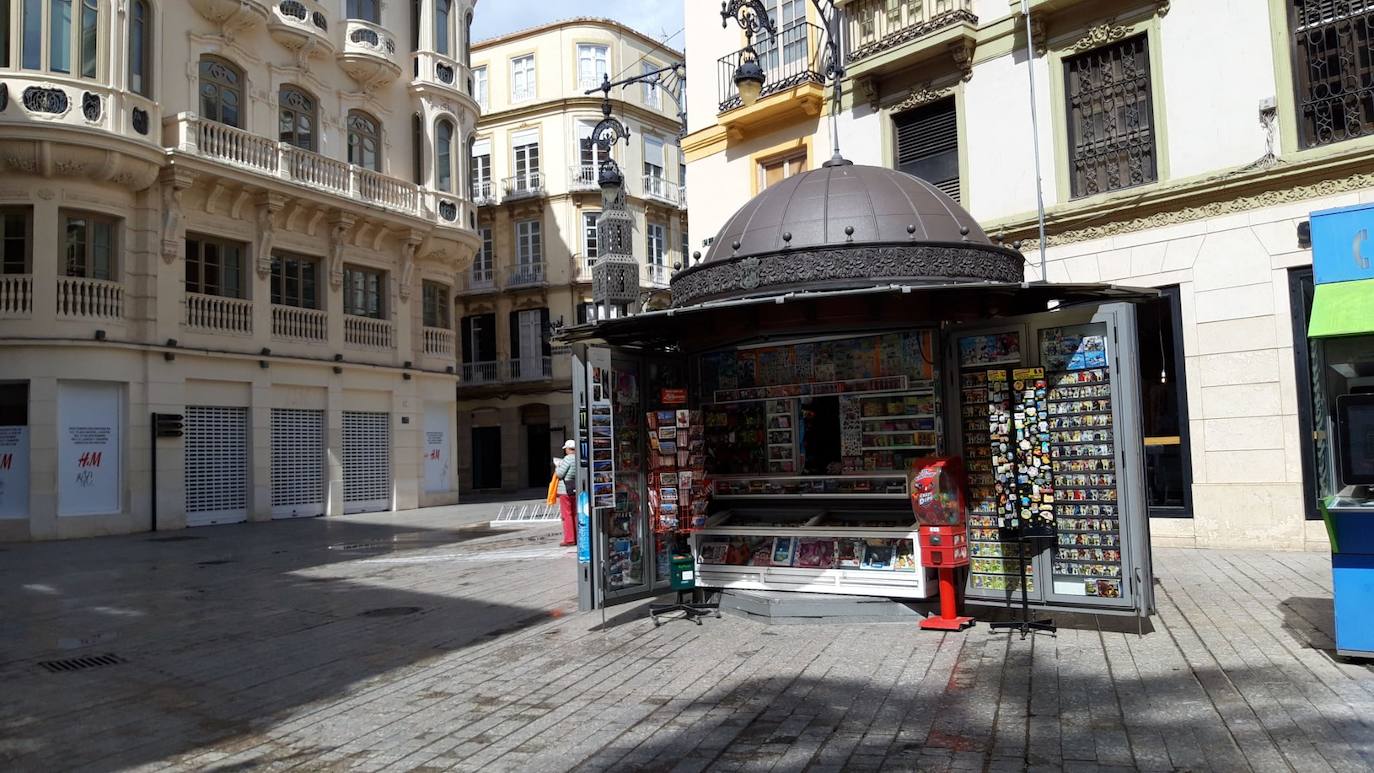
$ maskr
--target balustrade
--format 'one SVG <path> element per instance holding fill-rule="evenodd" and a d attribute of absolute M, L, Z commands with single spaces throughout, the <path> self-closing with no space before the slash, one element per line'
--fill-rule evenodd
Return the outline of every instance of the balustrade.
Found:
<path fill-rule="evenodd" d="M 426 326 L 423 329 L 423 351 L 426 355 L 450 358 L 454 356 L 455 348 L 455 336 L 453 330 Z"/>
<path fill-rule="evenodd" d="M 274 338 L 313 342 L 325 342 L 328 338 L 328 314 L 322 310 L 274 304 L 272 308 L 272 333 Z"/>
<path fill-rule="evenodd" d="M 344 322 L 345 343 L 354 346 L 375 349 L 394 349 L 393 325 L 392 321 L 351 315 L 345 315 Z"/>
<path fill-rule="evenodd" d="M 481 384 L 499 381 L 500 363 L 495 361 L 462 362 L 461 371 L 461 382 L 468 384 Z"/>
<path fill-rule="evenodd" d="M 504 363 L 508 379 L 512 381 L 520 381 L 543 380 L 552 378 L 552 358 L 548 356 L 540 357 L 525 357 L 508 360 Z"/>
<path fill-rule="evenodd" d="M 245 299 L 231 298 L 187 292 L 185 301 L 187 327 L 213 332 L 241 335 L 252 335 L 252 302 Z"/>
<path fill-rule="evenodd" d="M 26 274 L 0 274 L 0 318 L 26 318 L 32 315 L 33 299 L 33 276 Z"/>
<path fill-rule="evenodd" d="M 59 317 L 77 319 L 119 320 L 123 317 L 124 287 L 118 282 L 80 277 L 64 277 L 58 277 L 57 292 L 57 313 Z"/>

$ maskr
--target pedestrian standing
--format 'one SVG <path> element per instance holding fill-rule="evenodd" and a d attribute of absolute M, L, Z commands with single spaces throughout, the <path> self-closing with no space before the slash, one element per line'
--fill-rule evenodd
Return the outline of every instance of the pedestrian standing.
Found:
<path fill-rule="evenodd" d="M 563 530 L 561 546 L 568 546 L 576 543 L 575 519 L 575 503 L 577 476 L 577 466 L 575 452 L 576 442 L 568 439 L 563 445 L 564 455 L 556 464 L 554 474 L 558 481 L 557 488 L 557 497 L 559 504 Z"/>

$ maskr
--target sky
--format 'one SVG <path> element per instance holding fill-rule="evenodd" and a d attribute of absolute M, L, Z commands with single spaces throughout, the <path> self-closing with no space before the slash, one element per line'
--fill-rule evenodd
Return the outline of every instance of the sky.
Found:
<path fill-rule="evenodd" d="M 664 40 L 676 34 L 668 43 L 674 48 L 681 49 L 683 45 L 682 33 L 684 0 L 477 0 L 472 33 L 474 42 L 556 20 L 580 16 L 611 18 L 639 31 L 656 40 Z M 714 3 L 700 0 L 688 0 L 701 3 L 704 9 L 718 13 Z"/>

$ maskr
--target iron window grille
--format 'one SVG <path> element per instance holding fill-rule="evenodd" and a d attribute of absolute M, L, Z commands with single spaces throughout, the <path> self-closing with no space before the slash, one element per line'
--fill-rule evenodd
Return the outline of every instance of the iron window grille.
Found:
<path fill-rule="evenodd" d="M 1089 196 L 1152 182 L 1157 179 L 1157 155 L 1151 91 L 1150 67 L 1147 37 L 1142 34 L 1065 59 L 1064 68 L 1072 197 Z"/>
<path fill-rule="evenodd" d="M 1374 133 L 1374 0 L 1292 0 L 1289 7 L 1300 137 L 1304 147 L 1314 147 L 1330 144 Z"/>

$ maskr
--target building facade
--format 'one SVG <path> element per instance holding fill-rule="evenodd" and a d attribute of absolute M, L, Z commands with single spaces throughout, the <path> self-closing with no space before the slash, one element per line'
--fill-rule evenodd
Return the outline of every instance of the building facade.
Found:
<path fill-rule="evenodd" d="M 468 198 L 466 152 L 479 113 L 467 60 L 473 0 L 431 0 L 385 4 L 369 0 L 193 0 L 183 5 L 137 0 L 31 0 L 0 4 L 0 252 L 0 540 L 50 539 L 454 502 L 459 486 L 453 455 L 454 391 L 458 378 L 452 301 L 455 281 L 479 247 L 475 210 Z M 158 434 L 154 414 L 171 416 Z"/>
<path fill-rule="evenodd" d="M 1035 162 L 1038 153 L 1046 214 L 1046 273 L 1051 282 L 1108 282 L 1161 289 L 1160 301 L 1138 307 L 1151 537 L 1159 545 L 1325 549 L 1327 539 L 1315 503 L 1329 488 L 1322 428 L 1312 422 L 1312 368 L 1305 333 L 1311 298 L 1311 253 L 1301 229 L 1311 211 L 1374 200 L 1374 115 L 1367 85 L 1374 73 L 1362 47 L 1374 20 L 1369 4 L 1304 0 L 1220 0 L 1214 2 L 1030 0 L 1030 38 L 1019 0 L 852 0 L 836 3 L 846 74 L 838 124 L 842 153 L 856 163 L 896 168 L 923 177 L 962 203 L 990 233 L 1022 247 L 1029 277 L 1040 278 Z M 686 38 L 693 53 L 685 155 L 694 178 L 712 180 L 711 196 L 694 196 L 691 244 L 699 250 L 744 200 L 776 180 L 819 165 L 829 156 L 828 93 L 823 88 L 822 17 L 801 0 L 767 0 L 780 34 L 755 46 L 768 78 L 758 102 L 742 106 L 731 80 L 746 43 L 740 30 L 687 3 Z M 1029 73 L 1034 73 L 1039 146 L 1033 142 Z"/>
<path fill-rule="evenodd" d="M 613 21 L 579 18 L 524 30 L 473 45 L 472 72 L 482 113 L 471 148 L 472 199 L 478 206 L 479 253 L 457 288 L 461 374 L 458 413 L 458 472 L 464 490 L 512 490 L 545 486 L 562 442 L 573 433 L 569 360 L 549 345 L 551 326 L 586 321 L 592 305 L 592 268 L 598 256 L 597 222 L 603 206 L 597 176 L 602 153 L 588 138 L 602 115 L 602 92 L 585 93 L 603 83 L 683 63 L 683 54 Z M 610 152 L 624 175 L 627 202 L 635 220 L 633 248 L 646 304 L 665 294 L 672 268 L 683 263 L 686 246 L 685 171 L 677 144 L 681 128 L 674 77 L 610 91 L 612 114 L 630 130 L 628 143 L 620 142 Z"/>

